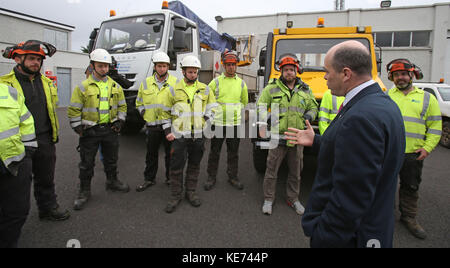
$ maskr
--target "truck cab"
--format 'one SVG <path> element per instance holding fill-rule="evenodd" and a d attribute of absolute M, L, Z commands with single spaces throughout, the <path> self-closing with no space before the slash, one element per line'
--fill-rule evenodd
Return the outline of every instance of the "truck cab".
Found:
<path fill-rule="evenodd" d="M 442 134 L 440 142 L 441 145 L 447 148 L 450 148 L 450 85 L 442 83 L 426 83 L 418 82 L 413 84 L 415 86 L 425 91 L 430 93 L 435 96 L 439 104 L 442 116 Z"/>
<path fill-rule="evenodd" d="M 275 63 L 281 55 L 288 53 L 295 54 L 300 61 L 304 71 L 301 75 L 298 75 L 305 83 L 309 85 L 319 105 L 324 94 L 328 89 L 326 80 L 324 79 L 325 73 L 324 64 L 325 56 L 329 49 L 338 44 L 350 40 L 355 40 L 361 42 L 370 52 L 372 60 L 372 75 L 374 80 L 378 82 L 383 91 L 387 91 L 385 86 L 378 75 L 381 68 L 381 49 L 377 51 L 373 39 L 372 31 L 370 26 L 364 27 L 325 27 L 323 19 L 319 17 L 317 28 L 292 28 L 276 29 L 272 32 L 268 33 L 266 47 L 261 50 L 259 62 L 260 68 L 257 75 L 264 77 L 264 87 L 273 79 L 277 79 L 281 76 L 281 72 L 275 68 Z M 259 138 L 253 140 L 253 154 L 254 166 L 257 171 L 261 173 L 265 172 L 268 145 L 270 141 Z M 318 120 L 312 123 L 314 129 L 318 132 Z M 309 150 L 305 150 L 305 154 L 309 154 Z"/>
<path fill-rule="evenodd" d="M 164 8 L 158 11 L 132 15 L 133 16 L 112 17 L 104 21 L 99 28 L 94 30 L 91 35 L 89 49 L 92 50 L 98 48 L 106 49 L 118 62 L 118 72 L 130 81 L 134 83 L 132 87 L 124 91 L 127 102 L 128 112 L 126 127 L 129 131 L 134 132 L 139 131 L 145 123 L 139 115 L 135 107 L 135 102 L 139 87 L 142 81 L 153 74 L 153 70 L 152 57 L 155 52 L 160 51 L 166 52 L 169 56 L 171 61 L 169 71 L 169 73 L 181 79 L 180 61 L 187 55 L 194 55 L 198 57 L 200 48 L 199 39 L 199 35 L 196 23 L 170 10 Z"/>

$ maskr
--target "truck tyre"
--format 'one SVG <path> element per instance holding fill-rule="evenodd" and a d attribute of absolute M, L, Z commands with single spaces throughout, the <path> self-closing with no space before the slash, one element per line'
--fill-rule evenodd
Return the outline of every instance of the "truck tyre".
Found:
<path fill-rule="evenodd" d="M 450 121 L 445 121 L 443 122 L 442 135 L 440 141 L 440 143 L 443 147 L 450 148 Z"/>
<path fill-rule="evenodd" d="M 254 144 L 253 145 L 253 159 L 254 167 L 257 172 L 261 174 L 265 174 L 266 168 L 266 163 L 268 154 L 268 150 L 264 150 L 259 148 L 259 147 Z"/>

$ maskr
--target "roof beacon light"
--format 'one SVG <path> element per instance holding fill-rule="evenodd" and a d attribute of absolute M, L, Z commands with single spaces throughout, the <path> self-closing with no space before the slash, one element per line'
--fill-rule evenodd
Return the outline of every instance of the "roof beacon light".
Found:
<path fill-rule="evenodd" d="M 324 18 L 322 17 L 320 18 L 318 18 L 318 22 L 317 26 L 318 28 L 322 28 L 325 27 L 324 24 Z"/>
<path fill-rule="evenodd" d="M 168 1 L 163 1 L 162 5 L 162 9 L 169 9 L 169 6 Z"/>
<path fill-rule="evenodd" d="M 110 10 L 110 17 L 112 17 L 116 16 L 116 11 L 114 10 Z"/>

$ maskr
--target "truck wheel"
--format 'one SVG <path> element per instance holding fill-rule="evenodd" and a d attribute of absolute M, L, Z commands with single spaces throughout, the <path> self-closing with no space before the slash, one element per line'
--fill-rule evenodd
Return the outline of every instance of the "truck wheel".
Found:
<path fill-rule="evenodd" d="M 261 174 L 264 174 L 266 170 L 266 163 L 268 154 L 268 150 L 263 150 L 254 144 L 253 145 L 253 159 L 254 167 L 257 172 Z"/>
<path fill-rule="evenodd" d="M 447 148 L 450 148 L 450 121 L 444 121 L 443 124 L 442 134 L 440 142 L 441 145 Z"/>

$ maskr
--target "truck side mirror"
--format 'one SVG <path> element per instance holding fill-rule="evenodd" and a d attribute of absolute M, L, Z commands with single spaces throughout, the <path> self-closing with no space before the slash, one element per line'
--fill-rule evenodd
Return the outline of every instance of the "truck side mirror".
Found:
<path fill-rule="evenodd" d="M 95 28 L 91 33 L 89 39 L 94 40 L 95 40 L 98 34 L 98 32 L 99 28 Z"/>
<path fill-rule="evenodd" d="M 176 29 L 180 29 L 184 31 L 185 31 L 189 28 L 188 27 L 187 21 L 181 18 L 175 18 L 174 21 L 174 28 Z"/>
<path fill-rule="evenodd" d="M 266 65 L 266 50 L 267 49 L 263 48 L 260 53 L 259 58 L 259 63 L 260 67 L 262 67 Z"/>
<path fill-rule="evenodd" d="M 181 30 L 175 29 L 173 33 L 173 48 L 176 50 L 184 50 L 188 48 L 186 44 L 185 43 L 186 38 L 186 34 L 185 32 Z"/>
<path fill-rule="evenodd" d="M 88 47 L 88 51 L 90 54 L 93 50 L 95 40 L 94 39 L 90 39 L 89 43 L 87 49 Z"/>

